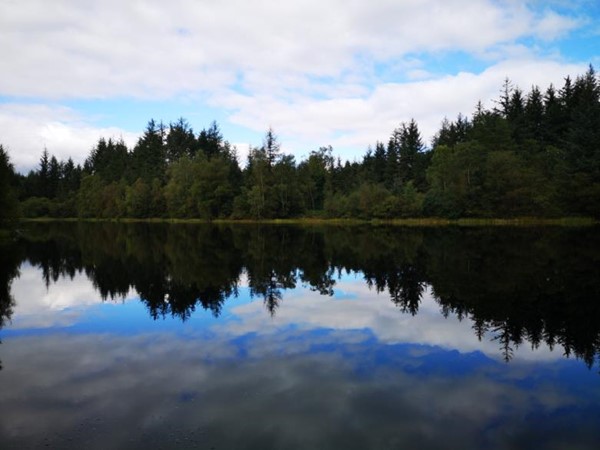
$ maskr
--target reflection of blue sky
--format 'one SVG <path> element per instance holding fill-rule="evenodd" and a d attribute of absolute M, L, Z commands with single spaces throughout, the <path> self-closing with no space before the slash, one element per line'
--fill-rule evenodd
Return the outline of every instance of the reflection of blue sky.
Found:
<path fill-rule="evenodd" d="M 200 305 L 183 325 L 180 319 L 171 317 L 161 318 L 155 321 L 150 318 L 144 305 L 133 290 L 123 299 L 103 300 L 84 274 L 77 275 L 72 279 L 62 278 L 46 287 L 38 269 L 23 264 L 20 277 L 13 282 L 13 293 L 16 303 L 12 324 L 0 333 L 6 337 L 16 334 L 37 334 L 42 329 L 49 331 L 59 329 L 75 333 L 108 332 L 122 334 L 134 334 L 146 331 L 170 331 L 180 333 L 210 332 L 229 338 L 237 336 L 278 333 L 283 329 L 293 328 L 307 332 L 313 330 L 366 330 L 379 341 L 386 344 L 409 343 L 434 346 L 463 353 L 482 352 L 492 358 L 500 359 L 499 344 L 488 335 L 480 342 L 473 331 L 471 320 L 460 321 L 455 317 L 444 318 L 429 291 L 424 294 L 417 316 L 403 313 L 391 302 L 387 293 L 378 294 L 367 286 L 359 274 L 346 274 L 337 279 L 333 297 L 323 296 L 306 286 L 286 291 L 274 317 L 268 314 L 261 299 L 250 295 L 245 276 L 241 277 L 238 295 L 227 300 L 219 317 L 215 318 L 210 311 L 203 310 Z M 534 350 L 526 342 L 514 350 L 514 363 L 524 360 L 547 360 L 563 358 L 562 348 L 558 346 L 552 351 L 544 344 Z"/>
<path fill-rule="evenodd" d="M 11 388 L 0 391 L 0 446 L 2 442 L 35 443 L 47 438 L 56 448 L 72 448 L 81 444 L 81 437 L 100 440 L 106 448 L 116 448 L 133 439 L 136 444 L 188 448 L 192 445 L 222 448 L 316 448 L 322 442 L 329 448 L 382 448 L 394 444 L 419 448 L 551 448 L 550 444 L 580 443 L 582 448 L 597 438 L 598 374 L 564 360 L 549 363 L 508 366 L 479 353 L 463 354 L 434 347 L 405 344 L 383 345 L 366 331 L 303 331 L 289 328 L 274 336 L 248 335 L 228 340 L 213 336 L 209 340 L 156 331 L 123 337 L 107 333 L 68 334 L 58 333 L 40 340 L 33 335 L 4 341 L 2 381 Z"/>
<path fill-rule="evenodd" d="M 1 331 L 0 357 L 4 366 L 0 378 L 9 389 L 0 389 L 0 448 L 33 448 L 49 442 L 54 448 L 80 448 L 84 438 L 115 449 L 130 441 L 128 448 L 168 447 L 265 448 L 431 448 L 566 448 L 577 442 L 583 449 L 598 441 L 597 420 L 600 415 L 600 386 L 598 374 L 580 362 L 562 358 L 561 352 L 519 350 L 510 365 L 500 361 L 497 343 L 478 342 L 468 320 L 443 319 L 435 302 L 427 294 L 416 317 L 401 313 L 385 295 L 370 291 L 357 276 L 345 276 L 335 284 L 343 297 L 324 297 L 306 288 L 286 292 L 274 318 L 269 315 L 260 298 L 251 299 L 248 287 L 241 286 L 238 298 L 228 300 L 219 319 L 199 308 L 185 324 L 175 317 L 152 321 L 133 291 L 125 301 L 102 302 L 84 276 L 64 280 L 46 290 L 36 269 L 24 266 L 13 286 L 17 303 L 12 325 Z M 89 293 L 82 305 L 78 300 Z"/>

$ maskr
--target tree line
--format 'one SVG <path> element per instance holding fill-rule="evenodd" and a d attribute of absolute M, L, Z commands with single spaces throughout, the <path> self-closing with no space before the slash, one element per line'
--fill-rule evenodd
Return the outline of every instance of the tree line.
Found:
<path fill-rule="evenodd" d="M 573 79 L 567 77 L 559 90 L 552 85 L 543 92 L 535 85 L 526 93 L 506 79 L 493 108 L 486 109 L 479 102 L 470 118 L 459 114 L 455 120 L 444 119 L 429 146 L 425 144 L 415 120 L 401 123 L 387 139 L 368 148 L 360 161 L 344 162 L 334 156 L 332 146 L 324 146 L 310 152 L 307 158 L 297 163 L 294 156 L 281 153 L 281 144 L 272 129 L 267 130 L 261 146 L 251 148 L 245 166 L 241 167 L 234 147 L 226 140 L 215 122 L 197 134 L 184 118 L 167 125 L 151 120 L 133 148 L 129 148 L 122 140 L 100 138 L 81 167 L 71 160 L 61 161 L 44 150 L 38 168 L 25 175 L 15 174 L 5 151 L 0 147 L 0 201 L 11 205 L 2 214 L 16 214 L 15 196 L 19 201 L 21 215 L 29 217 L 51 216 L 55 217 L 140 218 L 160 217 L 213 219 L 217 218 L 252 219 L 311 217 L 355 218 L 449 217 L 580 216 L 600 217 L 600 81 L 591 65 L 586 73 Z"/>

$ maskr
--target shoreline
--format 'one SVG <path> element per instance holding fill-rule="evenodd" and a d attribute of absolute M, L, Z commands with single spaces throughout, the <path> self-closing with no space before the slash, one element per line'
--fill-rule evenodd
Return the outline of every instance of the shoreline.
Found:
<path fill-rule="evenodd" d="M 98 223 L 102 222 L 117 223 L 160 223 L 183 224 L 250 224 L 273 225 L 307 225 L 356 226 L 361 225 L 384 226 L 431 227 L 454 226 L 472 227 L 495 226 L 554 226 L 577 227 L 600 225 L 600 221 L 591 218 L 581 217 L 545 218 L 529 217 L 507 218 L 464 218 L 456 219 L 434 218 L 377 219 L 346 219 L 342 218 L 336 219 L 311 218 L 275 219 L 216 219 L 212 220 L 200 219 L 151 218 L 21 218 L 19 222 L 47 223 L 52 222 L 79 222 Z"/>

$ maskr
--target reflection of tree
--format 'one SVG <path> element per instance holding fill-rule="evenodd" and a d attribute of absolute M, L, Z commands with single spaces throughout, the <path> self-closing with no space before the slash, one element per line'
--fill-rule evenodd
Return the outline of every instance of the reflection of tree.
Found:
<path fill-rule="evenodd" d="M 600 240 L 594 228 L 578 230 L 558 229 L 455 230 L 451 233 L 433 232 L 431 239 L 426 240 L 429 262 L 427 268 L 429 281 L 432 285 L 434 294 L 445 314 L 452 313 L 473 319 L 475 333 L 481 339 L 488 333 L 496 340 L 505 359 L 510 359 L 514 349 L 526 342 L 535 349 L 543 342 L 552 348 L 559 343 L 564 349 L 567 356 L 573 354 L 591 366 L 600 351 L 600 282 L 596 271 L 600 264 Z"/>
<path fill-rule="evenodd" d="M 12 316 L 12 312 L 14 305 L 14 299 L 11 294 L 11 289 L 12 280 L 19 275 L 18 267 L 19 263 L 17 256 L 16 249 L 14 245 L 4 243 L 0 243 L 0 330 Z"/>
<path fill-rule="evenodd" d="M 211 227 L 184 227 L 141 224 L 129 225 L 103 224 L 88 224 L 77 226 L 67 235 L 63 234 L 60 228 L 49 225 L 42 227 L 32 225 L 28 233 L 29 240 L 28 251 L 32 263 L 40 266 L 46 274 L 45 267 L 50 266 L 51 281 L 69 273 L 71 266 L 77 271 L 84 271 L 105 300 L 123 298 L 134 288 L 139 294 L 141 301 L 147 305 L 150 315 L 155 318 L 170 316 L 186 319 L 191 315 L 198 305 L 218 316 L 227 297 L 236 295 L 238 278 L 242 267 L 235 253 L 214 237 L 219 233 L 204 234 Z"/>
<path fill-rule="evenodd" d="M 199 307 L 219 316 L 227 298 L 237 295 L 239 281 L 244 273 L 251 295 L 262 298 L 268 312 L 274 316 L 288 288 L 293 289 L 300 283 L 324 295 L 333 295 L 337 277 L 344 271 L 362 273 L 367 284 L 378 292 L 386 292 L 403 313 L 417 314 L 425 290 L 429 285 L 443 316 L 456 315 L 460 320 L 471 319 L 474 332 L 480 340 L 489 336 L 497 342 L 505 359 L 511 359 L 514 349 L 526 342 L 535 348 L 543 343 L 564 348 L 567 355 L 574 355 L 592 366 L 600 350 L 600 280 L 596 273 L 600 263 L 600 240 L 593 229 L 406 229 L 394 227 L 310 227 L 238 225 L 233 226 L 135 224 L 28 224 L 23 245 L 31 263 L 40 267 L 48 284 L 83 271 L 105 299 L 122 298 L 135 288 L 153 318 L 172 316 L 185 320 Z"/>
<path fill-rule="evenodd" d="M 412 265 L 407 265 L 402 267 L 388 279 L 388 286 L 392 301 L 401 308 L 402 312 L 408 312 L 413 315 L 417 313 L 422 296 L 426 285 L 420 268 Z"/>
<path fill-rule="evenodd" d="M 308 284 L 312 290 L 318 292 L 322 295 L 333 296 L 333 288 L 336 283 L 334 278 L 335 268 L 330 264 L 330 260 L 326 252 L 326 244 L 325 233 L 312 230 L 312 232 L 307 232 L 302 234 L 302 239 L 297 246 L 301 256 L 298 260 L 299 276 L 303 283 Z"/>
<path fill-rule="evenodd" d="M 424 271 L 422 244 L 423 235 L 421 231 L 416 232 L 395 228 L 364 228 L 353 236 L 348 236 L 348 242 L 352 243 L 351 247 L 342 250 L 340 263 L 347 268 L 349 263 L 353 270 L 363 272 L 367 285 L 379 292 L 388 292 L 392 302 L 400 308 L 402 312 L 416 315 L 427 284 Z"/>
<path fill-rule="evenodd" d="M 266 282 L 255 284 L 255 287 L 251 289 L 251 296 L 259 296 L 263 297 L 263 301 L 266 308 L 269 313 L 273 317 L 283 297 L 281 290 L 276 279 L 272 278 Z"/>
<path fill-rule="evenodd" d="M 262 297 L 267 310 L 273 317 L 283 297 L 282 290 L 296 288 L 298 256 L 299 251 L 302 233 L 297 233 L 295 229 L 289 227 L 273 228 L 253 227 L 249 232 L 247 248 L 246 271 L 251 295 Z"/>
<path fill-rule="evenodd" d="M 13 243 L 0 240 L 0 329 L 2 329 L 11 319 L 15 302 L 11 292 L 11 286 L 13 279 L 19 275 L 18 267 L 20 262 L 17 251 L 17 246 Z M 0 370 L 3 368 L 0 360 Z"/>

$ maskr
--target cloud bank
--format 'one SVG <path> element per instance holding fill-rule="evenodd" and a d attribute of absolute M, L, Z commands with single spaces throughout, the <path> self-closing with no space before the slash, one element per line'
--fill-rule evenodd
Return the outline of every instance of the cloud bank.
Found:
<path fill-rule="evenodd" d="M 454 117 L 458 112 L 469 114 L 478 100 L 487 102 L 496 96 L 504 78 L 509 77 L 526 90 L 534 83 L 546 86 L 551 82 L 561 83 L 564 76 L 580 73 L 589 61 L 567 60 L 561 53 L 561 41 L 590 24 L 590 18 L 580 6 L 567 9 L 530 2 L 479 0 L 366 2 L 334 0 L 325 3 L 312 0 L 287 2 L 230 0 L 219 2 L 176 0 L 167 4 L 157 1 L 138 2 L 57 0 L 50 5 L 42 0 L 0 3 L 0 53 L 7 68 L 0 80 L 0 135 L 19 169 L 33 166 L 45 144 L 51 152 L 81 160 L 100 135 L 121 135 L 132 142 L 142 130 L 128 130 L 125 119 L 131 102 L 156 101 L 221 111 L 232 129 L 245 130 L 260 143 L 260 134 L 271 125 L 280 134 L 288 151 L 301 155 L 322 145 L 330 144 L 347 159 L 362 153 L 374 140 L 385 139 L 400 122 L 415 118 L 429 139 L 444 116 Z M 99 125 L 92 111 L 63 106 L 79 100 L 121 102 L 106 120 L 115 125 Z M 246 141 L 233 134 L 229 141 Z M 44 107 L 50 114 L 39 114 Z"/>

